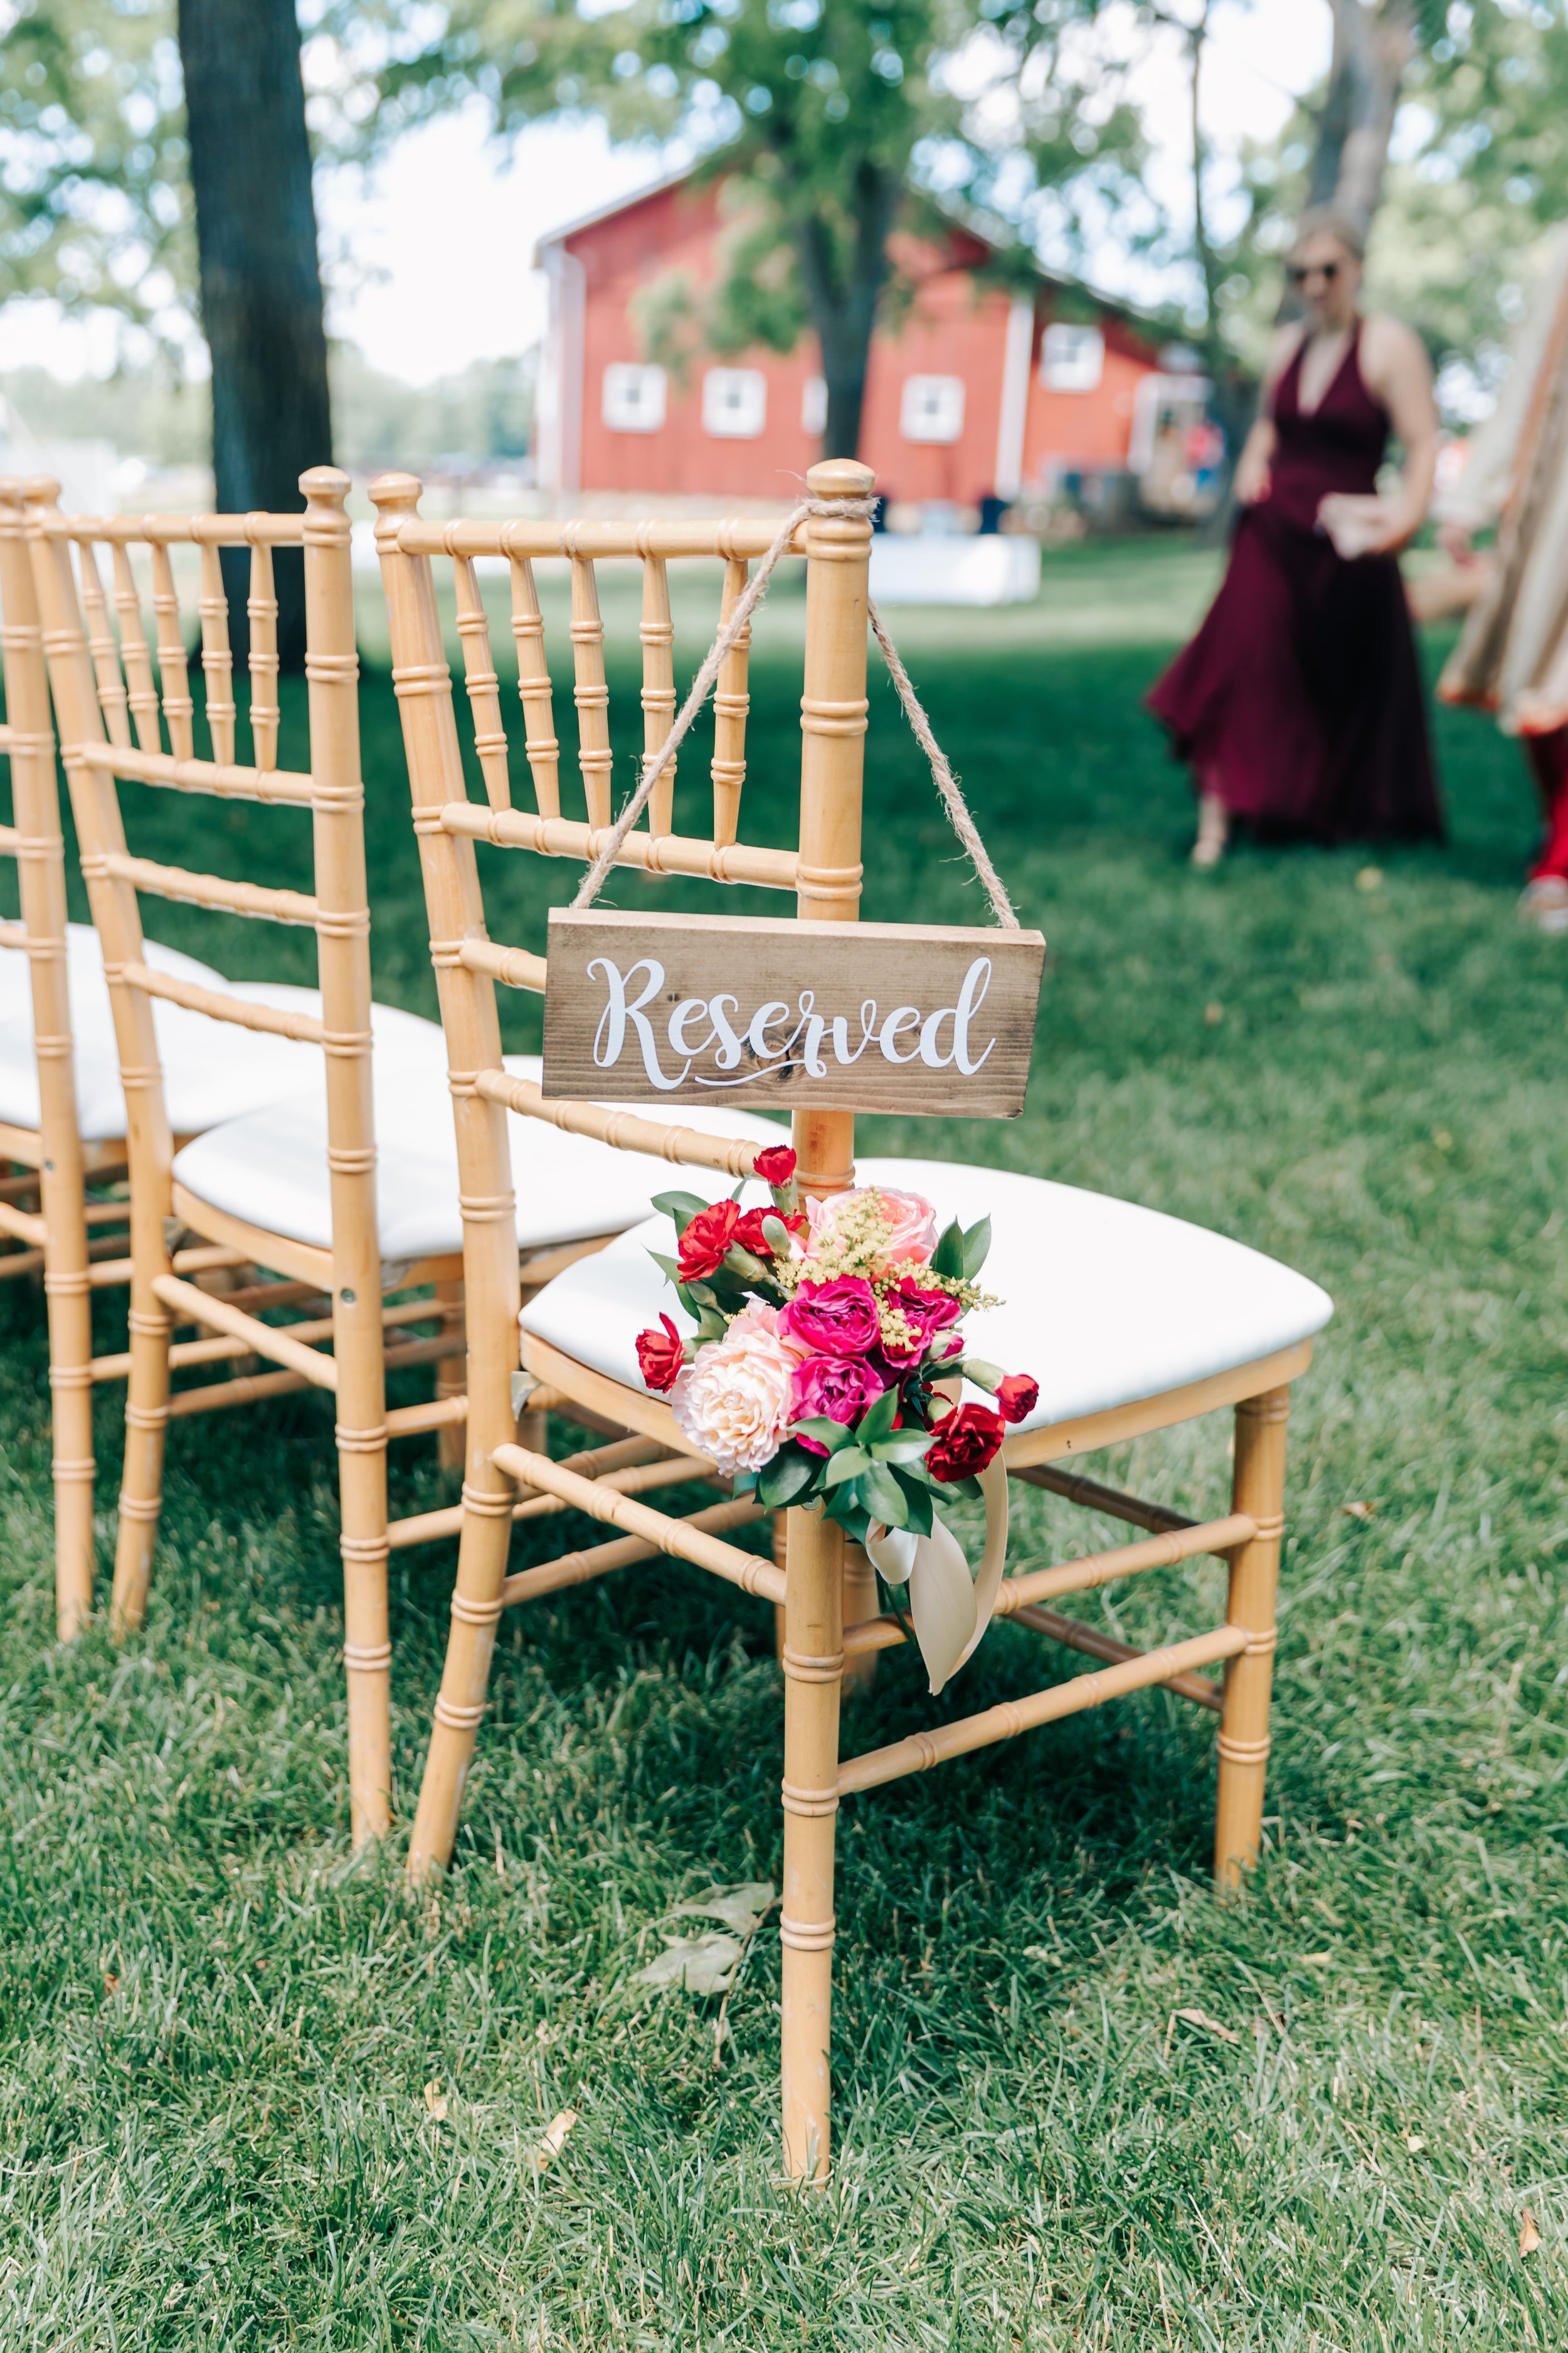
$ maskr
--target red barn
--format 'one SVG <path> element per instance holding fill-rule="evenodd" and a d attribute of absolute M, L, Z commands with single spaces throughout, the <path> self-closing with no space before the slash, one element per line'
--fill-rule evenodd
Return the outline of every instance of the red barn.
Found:
<path fill-rule="evenodd" d="M 539 453 L 542 487 L 552 491 L 794 498 L 819 450 L 826 399 L 812 337 L 786 356 L 763 348 L 724 359 L 699 353 L 682 377 L 648 361 L 637 325 L 637 297 L 683 278 L 696 299 L 721 275 L 726 219 L 720 188 L 682 178 L 613 206 L 541 241 L 538 258 L 551 282 L 550 328 L 539 383 Z M 1057 315 L 1066 286 L 1040 272 L 1030 292 L 1003 290 L 974 275 L 991 251 L 978 237 L 955 226 L 941 248 L 905 237 L 897 257 L 913 297 L 873 338 L 859 452 L 892 500 L 975 504 L 984 497 L 1047 490 L 1063 472 L 1119 470 L 1162 379 L 1152 331 L 1074 289 L 1069 318 Z"/>

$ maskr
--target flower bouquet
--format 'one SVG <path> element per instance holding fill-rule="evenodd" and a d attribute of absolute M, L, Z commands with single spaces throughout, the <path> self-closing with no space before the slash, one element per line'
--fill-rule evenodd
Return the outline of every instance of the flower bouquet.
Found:
<path fill-rule="evenodd" d="M 802 1202 L 795 1183 L 795 1155 L 782 1145 L 758 1154 L 754 1170 L 771 1188 L 771 1204 L 742 1210 L 741 1193 L 713 1204 L 677 1191 L 655 1198 L 676 1226 L 677 1256 L 653 1253 L 697 1329 L 684 1335 L 668 1314 L 637 1338 L 638 1363 L 647 1387 L 668 1395 L 676 1419 L 691 1442 L 768 1508 L 816 1506 L 862 1544 L 886 1584 L 908 1587 L 911 1617 L 935 1691 L 973 1649 L 992 1611 L 1005 1549 L 1006 1478 L 999 1456 L 1006 1425 L 1027 1417 L 1039 1394 L 1035 1381 L 966 1355 L 960 1323 L 965 1313 L 994 1303 L 978 1287 L 990 1243 L 990 1219 L 939 1230 L 935 1208 L 921 1197 L 870 1186 Z M 945 1515 L 960 1496 L 985 1503 L 988 1537 L 977 1583 Z M 994 1395 L 996 1409 L 955 1401 L 963 1379 Z"/>

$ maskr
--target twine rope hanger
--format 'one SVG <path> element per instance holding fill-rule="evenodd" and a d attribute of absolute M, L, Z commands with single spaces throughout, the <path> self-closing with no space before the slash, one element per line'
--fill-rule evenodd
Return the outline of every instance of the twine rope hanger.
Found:
<path fill-rule="evenodd" d="M 786 517 L 728 619 L 721 628 L 661 747 L 646 755 L 641 781 L 587 871 L 571 905 L 576 910 L 593 905 L 626 840 L 646 807 L 657 783 L 668 768 L 715 681 L 724 659 L 736 646 L 764 594 L 770 577 L 802 522 L 813 517 L 870 519 L 876 501 L 867 499 L 809 499 L 800 501 Z M 868 620 L 909 723 L 930 765 L 933 781 L 952 830 L 984 888 L 999 928 L 1016 930 L 1022 926 L 991 859 L 961 788 L 875 604 L 868 597 Z"/>

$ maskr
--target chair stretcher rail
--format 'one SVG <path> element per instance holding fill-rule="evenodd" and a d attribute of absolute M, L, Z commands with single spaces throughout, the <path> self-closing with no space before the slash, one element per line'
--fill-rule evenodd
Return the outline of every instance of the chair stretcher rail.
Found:
<path fill-rule="evenodd" d="M 226 1306 L 220 1299 L 173 1276 L 155 1276 L 153 1284 L 154 1294 L 167 1306 L 180 1311 L 184 1320 L 194 1322 L 245 1341 L 248 1349 L 302 1377 L 317 1387 L 336 1390 L 340 1375 L 334 1359 L 290 1337 L 287 1331 L 261 1323 L 258 1318 Z"/>
<path fill-rule="evenodd" d="M 72 747 L 73 756 L 89 767 L 121 778 L 226 799 L 245 799 L 262 803 L 310 807 L 314 787 L 310 775 L 172 756 L 100 742 L 87 742 Z"/>
<path fill-rule="evenodd" d="M 1016 1621 L 1084 1654 L 1114 1664 L 1144 1655 L 1135 1648 L 1099 1630 L 1034 1605 L 1024 1605 L 1015 1614 Z M 1205 1677 L 1194 1674 L 1179 1674 L 1164 1678 L 1161 1686 L 1216 1713 L 1223 1707 L 1223 1694 L 1219 1686 Z"/>
<path fill-rule="evenodd" d="M 466 940 L 460 944 L 457 961 L 468 971 L 492 978 L 506 987 L 543 994 L 547 985 L 547 959 L 526 950 L 511 948 L 485 940 Z"/>
<path fill-rule="evenodd" d="M 496 1450 L 493 1459 L 498 1468 L 541 1492 L 560 1496 L 568 1504 L 649 1544 L 656 1550 L 690 1561 L 749 1593 L 782 1602 L 784 1598 L 784 1572 L 755 1556 L 717 1540 L 689 1521 L 669 1517 L 586 1478 L 567 1472 L 548 1458 L 510 1444 Z"/>
<path fill-rule="evenodd" d="M 670 834 L 653 836 L 635 829 L 623 842 L 615 863 L 652 872 L 683 875 L 795 892 L 799 882 L 799 862 L 795 853 L 743 844 L 719 845 L 710 839 Z M 582 821 L 539 816 L 464 801 L 445 804 L 433 814 L 444 831 L 504 847 L 519 847 L 542 855 L 591 862 L 609 841 L 611 828 L 594 828 Z"/>
<path fill-rule="evenodd" d="M 632 1466 L 643 1464 L 666 1451 L 657 1440 L 633 1436 L 597 1449 L 585 1450 L 564 1458 L 559 1467 L 593 1480 Z M 392 1521 L 389 1525 L 389 1544 L 395 1549 L 458 1535 L 461 1528 L 464 1509 L 461 1504 Z M 514 1521 L 527 1515 L 540 1498 L 531 1492 L 515 1504 L 511 1515 Z M 394 1418 L 388 1414 L 389 1429 Z M 420 1409 L 408 1409 L 411 1415 Z"/>
<path fill-rule="evenodd" d="M 1161 1533 L 1193 1525 L 1191 1519 L 1157 1504 L 1134 1497 L 1079 1474 L 1048 1464 L 1010 1469 L 1010 1476 L 1062 1496 L 1079 1505 Z"/>
<path fill-rule="evenodd" d="M 150 995 L 251 1031 L 280 1036 L 300 1042 L 325 1045 L 326 1030 L 322 1018 L 298 1010 L 276 1008 L 235 997 L 133 961 L 120 967 L 125 981 Z"/>
<path fill-rule="evenodd" d="M 642 1538 L 626 1537 L 569 1554 L 505 1578 L 500 1592 L 503 1606 L 511 1606 L 595 1579 L 641 1560 L 656 1556 L 660 1547 Z M 763 1507 L 750 1496 L 732 1499 L 693 1514 L 680 1525 L 715 1535 L 726 1529 L 746 1525 L 766 1516 Z"/>
<path fill-rule="evenodd" d="M 315 927 L 321 913 L 315 898 L 289 890 L 246 883 L 163 865 L 113 850 L 83 860 L 84 872 L 94 867 L 110 879 L 130 882 L 137 891 L 179 902 L 304 927 Z"/>
<path fill-rule="evenodd" d="M 501 1071 L 480 1071 L 475 1082 L 479 1094 L 524 1116 L 535 1118 L 566 1132 L 588 1136 L 619 1148 L 741 1177 L 752 1175 L 757 1154 L 770 1147 L 760 1141 L 716 1136 L 699 1130 L 652 1120 L 628 1110 L 567 1100 L 547 1100 L 538 1083 Z"/>
<path fill-rule="evenodd" d="M 876 1787 L 1100 1704 L 1104 1702 L 1238 1655 L 1253 1639 L 1247 1629 L 1231 1625 L 1062 1683 L 1020 1700 L 1009 1702 L 843 1762 L 836 1787 L 840 1797 Z"/>

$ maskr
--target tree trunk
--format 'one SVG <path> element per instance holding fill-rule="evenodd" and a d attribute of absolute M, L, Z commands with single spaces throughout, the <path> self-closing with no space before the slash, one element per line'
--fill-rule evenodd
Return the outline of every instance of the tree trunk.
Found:
<path fill-rule="evenodd" d="M 215 476 L 220 512 L 300 511 L 300 474 L 331 459 L 326 341 L 295 0 L 178 0 L 178 20 L 196 223 L 202 322 L 211 354 Z M 279 551 L 276 562 L 280 662 L 298 670 L 304 659 L 303 574 L 298 552 Z M 249 566 L 246 551 L 225 551 L 224 565 L 237 666 L 247 645 L 245 607 Z"/>
<path fill-rule="evenodd" d="M 1330 76 L 1306 198 L 1308 207 L 1328 207 L 1347 216 L 1365 236 L 1376 211 L 1401 86 L 1414 50 L 1415 16 L 1411 0 L 1332 0 L 1333 42 Z"/>
<path fill-rule="evenodd" d="M 818 336 L 827 396 L 822 457 L 858 458 L 869 349 L 879 299 L 888 271 L 887 239 L 900 193 L 899 183 L 877 167 L 867 164 L 857 175 L 854 223 L 848 256 L 843 264 L 835 253 L 831 226 L 818 214 L 808 214 L 795 224 L 794 236 L 813 322 Z"/>

